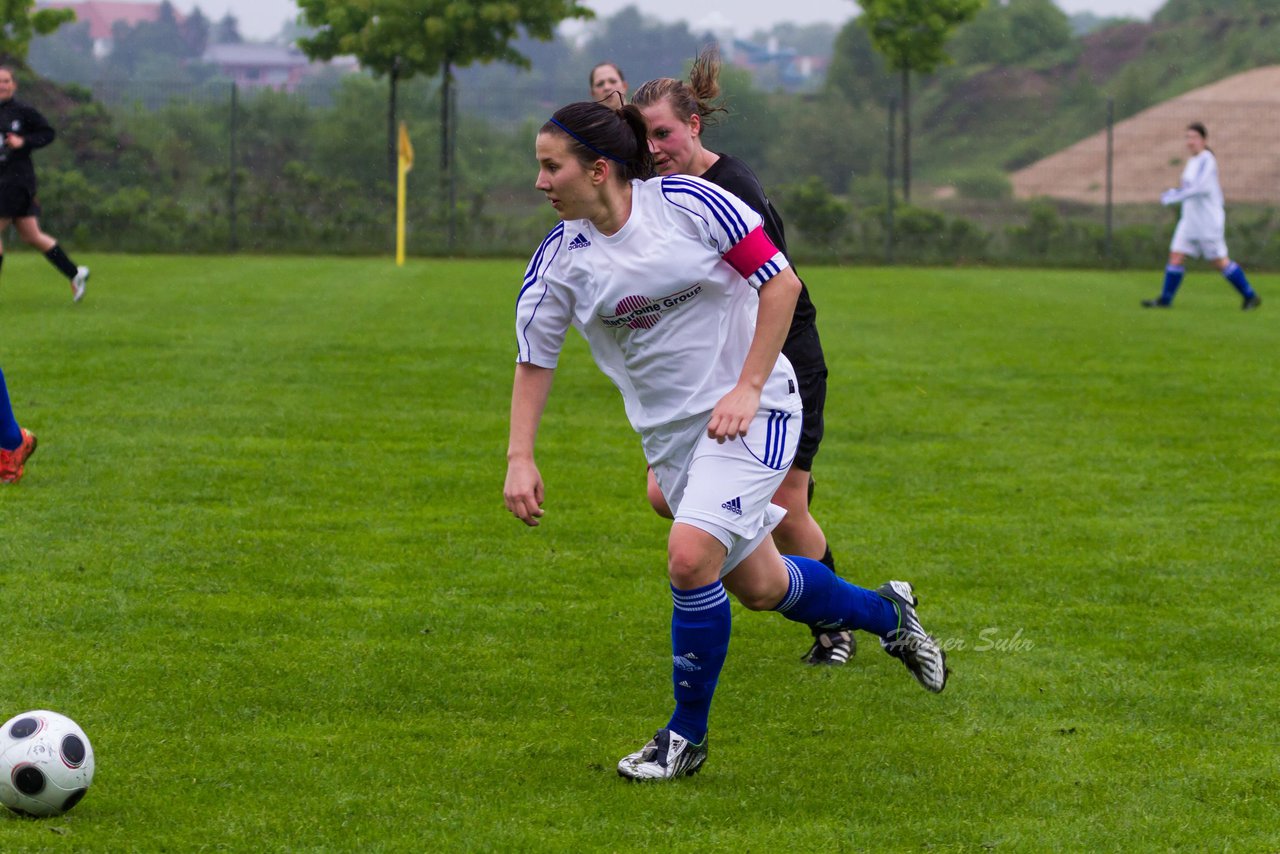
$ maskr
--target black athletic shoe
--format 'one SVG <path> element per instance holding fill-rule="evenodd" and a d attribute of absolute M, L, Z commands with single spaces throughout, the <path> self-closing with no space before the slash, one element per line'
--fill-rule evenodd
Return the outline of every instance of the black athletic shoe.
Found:
<path fill-rule="evenodd" d="M 881 639 L 882 646 L 887 653 L 903 662 L 923 687 L 932 692 L 941 692 L 946 684 L 948 673 L 945 653 L 933 638 L 925 632 L 916 615 L 915 606 L 919 603 L 910 584 L 902 581 L 889 581 L 874 591 L 895 604 L 899 615 L 898 627 Z"/>
<path fill-rule="evenodd" d="M 1247 311 L 1259 309 L 1261 305 L 1261 298 L 1255 294 L 1244 299 L 1242 305 L 1242 310 Z"/>
<path fill-rule="evenodd" d="M 813 645 L 802 659 L 804 663 L 811 665 L 823 665 L 838 666 L 847 663 L 856 653 L 856 641 L 850 631 L 815 631 Z"/>
<path fill-rule="evenodd" d="M 663 728 L 640 750 L 623 758 L 617 766 L 618 774 L 626 779 L 638 781 L 665 780 L 696 774 L 700 769 L 707 756 L 707 740 L 706 736 L 700 745 L 695 745 L 668 728 Z"/>
<path fill-rule="evenodd" d="M 1157 298 L 1157 299 L 1142 300 L 1141 305 L 1145 308 L 1171 308 L 1171 303 L 1162 301 L 1163 300 Z"/>

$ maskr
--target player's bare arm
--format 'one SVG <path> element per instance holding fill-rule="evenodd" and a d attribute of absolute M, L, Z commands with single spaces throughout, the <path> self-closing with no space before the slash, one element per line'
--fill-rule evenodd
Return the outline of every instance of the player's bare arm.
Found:
<path fill-rule="evenodd" d="M 527 525 L 536 527 L 543 512 L 544 486 L 534 459 L 534 449 L 538 427 L 548 398 L 555 370 L 522 363 L 517 365 L 513 385 L 508 454 L 508 467 L 504 491 L 504 501 L 508 510 Z"/>
<path fill-rule="evenodd" d="M 708 426 L 708 436 L 722 442 L 745 436 L 749 425 L 757 412 L 763 385 L 773 370 L 787 335 L 801 286 L 799 279 L 789 267 L 762 285 L 759 291 L 759 305 L 756 329 L 739 379 L 734 388 L 719 401 L 713 410 Z"/>

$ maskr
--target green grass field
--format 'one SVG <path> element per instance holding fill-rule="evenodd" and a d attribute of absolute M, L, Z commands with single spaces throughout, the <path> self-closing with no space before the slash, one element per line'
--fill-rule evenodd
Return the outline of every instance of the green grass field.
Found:
<path fill-rule="evenodd" d="M 951 648 L 952 680 L 943 695 L 928 695 L 865 634 L 851 665 L 831 671 L 802 667 L 807 631 L 775 615 L 735 610 L 734 640 L 712 714 L 711 757 L 700 776 L 665 786 L 626 785 L 613 766 L 667 720 L 671 703 L 664 523 L 644 503 L 644 464 L 617 397 L 575 336 L 563 361 L 538 445 L 548 496 L 544 525 L 531 531 L 504 513 L 501 496 L 513 348 L 513 301 L 524 263 L 298 259 L 94 256 L 89 296 L 79 307 L 42 258 L 16 253 L 3 265 L 1 361 L 19 419 L 41 439 L 22 483 L 0 489 L 4 640 L 0 716 L 47 707 L 75 717 L 95 743 L 95 786 L 71 814 L 40 821 L 0 816 L 0 851 L 510 851 L 514 850 L 1273 851 L 1280 849 L 1278 541 L 1280 492 L 1280 278 L 1254 277 L 1268 306 L 1248 315 L 1216 273 L 1192 268 L 1175 311 L 1141 311 L 1161 274 L 986 270 L 807 269 L 832 375 L 815 505 L 844 575 L 869 587 L 899 577 L 916 584 L 925 626 Z"/>

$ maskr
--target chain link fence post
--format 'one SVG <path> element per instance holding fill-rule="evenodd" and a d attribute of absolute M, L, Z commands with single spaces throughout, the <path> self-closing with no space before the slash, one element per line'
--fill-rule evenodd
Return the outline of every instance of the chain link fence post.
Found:
<path fill-rule="evenodd" d="M 237 157 L 238 109 L 238 85 L 233 81 L 230 86 L 229 125 L 229 170 L 228 193 L 229 237 L 229 251 L 234 254 L 238 249 L 237 216 L 237 174 L 238 170 Z"/>
<path fill-rule="evenodd" d="M 894 261 L 894 232 L 895 178 L 895 131 L 897 100 L 891 96 L 888 104 L 886 185 L 887 189 L 885 223 L 885 263 L 891 265 Z"/>
<path fill-rule="evenodd" d="M 1105 198 L 1105 244 L 1104 259 L 1107 266 L 1111 266 L 1113 257 L 1113 176 L 1114 154 L 1114 100 L 1108 97 L 1106 112 L 1106 164 L 1105 181 L 1106 185 Z"/>

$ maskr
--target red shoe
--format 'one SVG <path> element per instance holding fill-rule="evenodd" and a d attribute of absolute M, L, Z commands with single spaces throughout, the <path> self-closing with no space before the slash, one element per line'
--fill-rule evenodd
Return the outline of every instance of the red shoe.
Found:
<path fill-rule="evenodd" d="M 0 482 L 15 483 L 23 476 L 25 463 L 35 451 L 37 446 L 37 440 L 34 434 L 24 428 L 21 429 L 22 439 L 21 446 L 11 451 L 0 448 Z"/>

